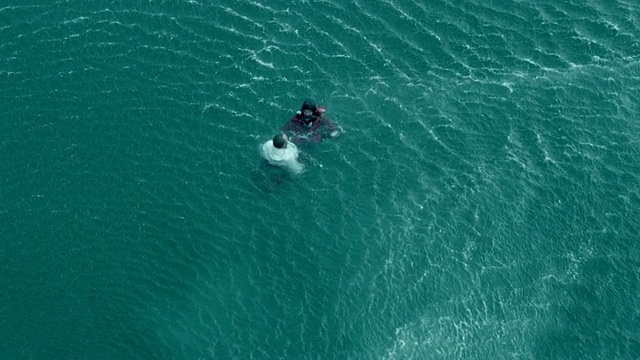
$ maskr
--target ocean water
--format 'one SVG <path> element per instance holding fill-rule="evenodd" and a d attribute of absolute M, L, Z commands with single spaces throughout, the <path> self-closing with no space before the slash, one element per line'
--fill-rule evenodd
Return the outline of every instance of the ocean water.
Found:
<path fill-rule="evenodd" d="M 0 359 L 640 359 L 640 2 L 628 0 L 548 1 L 283 0 L 61 1 L 28 0 L 0 5 Z M 318 100 L 343 130 L 342 136 L 303 150 L 304 173 L 292 178 L 263 168 L 257 147 L 275 134 L 308 96 Z"/>

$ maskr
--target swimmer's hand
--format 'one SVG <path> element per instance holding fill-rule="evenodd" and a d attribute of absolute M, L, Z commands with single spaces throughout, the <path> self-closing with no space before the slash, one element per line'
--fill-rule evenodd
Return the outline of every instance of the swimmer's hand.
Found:
<path fill-rule="evenodd" d="M 337 130 L 332 131 L 329 135 L 330 135 L 330 137 L 334 138 L 336 137 L 341 133 Z"/>

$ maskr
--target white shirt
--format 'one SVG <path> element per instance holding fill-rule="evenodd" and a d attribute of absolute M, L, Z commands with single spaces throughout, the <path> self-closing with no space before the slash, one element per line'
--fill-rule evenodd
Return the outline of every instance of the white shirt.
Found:
<path fill-rule="evenodd" d="M 288 168 L 292 172 L 296 174 L 300 173 L 304 167 L 297 161 L 298 155 L 298 150 L 296 145 L 292 142 L 288 142 L 286 148 L 277 148 L 273 145 L 273 141 L 269 140 L 262 145 L 262 155 L 270 164 Z"/>

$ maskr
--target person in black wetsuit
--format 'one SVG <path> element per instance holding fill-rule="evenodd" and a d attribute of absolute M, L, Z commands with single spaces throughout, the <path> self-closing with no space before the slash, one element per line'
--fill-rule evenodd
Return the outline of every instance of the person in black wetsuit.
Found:
<path fill-rule="evenodd" d="M 328 137 L 330 138 L 337 137 L 340 133 L 338 126 L 331 120 L 323 115 L 326 109 L 316 105 L 315 101 L 308 99 L 303 102 L 300 110 L 286 123 L 282 129 L 283 132 L 288 135 L 291 141 L 299 145 L 307 143 L 318 143 Z"/>

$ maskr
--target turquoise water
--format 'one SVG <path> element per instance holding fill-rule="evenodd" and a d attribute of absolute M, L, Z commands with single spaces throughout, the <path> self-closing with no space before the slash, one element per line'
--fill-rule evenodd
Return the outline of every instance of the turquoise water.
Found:
<path fill-rule="evenodd" d="M 353 1 L 218 0 L 214 1 L 29 1 L 0 7 L 0 359 L 636 359 L 640 357 L 640 53 L 640 4 L 634 1 Z M 263 169 L 257 147 L 276 133 L 307 96 L 317 99 L 343 129 L 343 135 L 303 151 L 304 174 L 288 179 Z"/>

